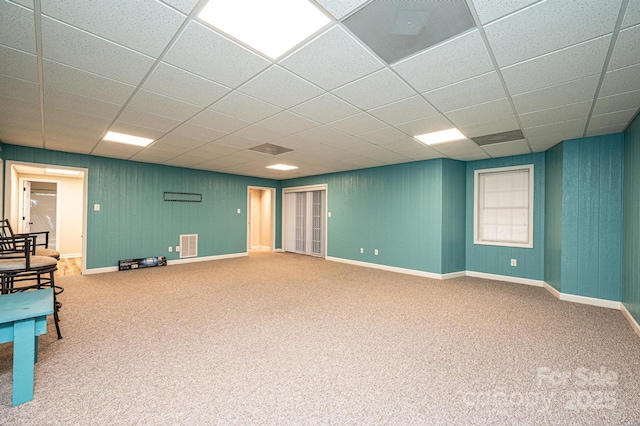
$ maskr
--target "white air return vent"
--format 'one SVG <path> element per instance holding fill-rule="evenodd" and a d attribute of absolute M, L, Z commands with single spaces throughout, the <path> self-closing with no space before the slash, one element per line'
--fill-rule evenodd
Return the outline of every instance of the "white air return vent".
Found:
<path fill-rule="evenodd" d="M 186 234 L 184 235 L 180 235 L 180 258 L 198 257 L 198 234 Z"/>

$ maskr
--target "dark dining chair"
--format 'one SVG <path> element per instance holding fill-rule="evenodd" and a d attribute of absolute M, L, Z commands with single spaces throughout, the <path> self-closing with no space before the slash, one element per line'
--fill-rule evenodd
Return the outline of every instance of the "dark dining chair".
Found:
<path fill-rule="evenodd" d="M 14 234 L 13 230 L 8 219 L 4 219 L 0 224 L 0 237 L 26 236 L 35 237 L 31 246 L 32 254 L 40 256 L 45 256 L 52 257 L 58 260 L 60 257 L 59 251 L 49 248 L 49 231 L 44 231 L 18 234 Z"/>

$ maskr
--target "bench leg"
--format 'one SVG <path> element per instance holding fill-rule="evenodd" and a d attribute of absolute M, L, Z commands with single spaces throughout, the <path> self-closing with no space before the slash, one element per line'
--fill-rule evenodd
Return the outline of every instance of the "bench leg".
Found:
<path fill-rule="evenodd" d="M 12 405 L 16 406 L 32 400 L 34 393 L 34 373 L 35 349 L 35 318 L 14 322 L 14 340 L 13 373 Z"/>

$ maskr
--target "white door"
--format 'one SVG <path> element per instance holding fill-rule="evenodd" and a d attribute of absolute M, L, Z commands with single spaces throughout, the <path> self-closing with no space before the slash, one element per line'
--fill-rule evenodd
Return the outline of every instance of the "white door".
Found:
<path fill-rule="evenodd" d="M 285 245 L 284 250 L 291 252 L 316 256 L 324 256 L 325 217 L 324 213 L 325 197 L 326 192 L 322 190 L 317 191 L 293 192 L 285 194 Z"/>
<path fill-rule="evenodd" d="M 21 225 L 20 232 L 25 233 L 31 233 L 31 215 L 30 211 L 31 205 L 31 182 L 24 180 L 22 189 L 23 191 L 22 196 L 23 200 L 22 207 L 23 207 L 21 217 Z"/>

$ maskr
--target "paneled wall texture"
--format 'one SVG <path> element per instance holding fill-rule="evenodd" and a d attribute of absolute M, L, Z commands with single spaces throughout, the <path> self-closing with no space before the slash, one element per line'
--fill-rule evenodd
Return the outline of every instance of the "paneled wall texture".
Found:
<path fill-rule="evenodd" d="M 637 116 L 624 134 L 624 193 L 623 226 L 622 275 L 622 291 L 621 300 L 636 321 L 640 323 L 640 116 Z"/>

